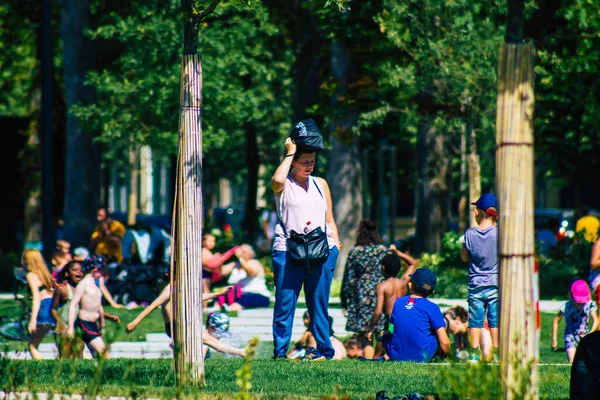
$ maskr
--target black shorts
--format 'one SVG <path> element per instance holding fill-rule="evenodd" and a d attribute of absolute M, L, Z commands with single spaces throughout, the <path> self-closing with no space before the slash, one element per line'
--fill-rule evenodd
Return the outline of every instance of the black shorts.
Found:
<path fill-rule="evenodd" d="M 95 339 L 101 337 L 100 329 L 97 322 L 92 322 L 78 319 L 75 322 L 75 327 L 81 330 L 81 336 L 84 343 L 88 344 Z"/>
<path fill-rule="evenodd" d="M 165 332 L 169 338 L 172 338 L 171 325 L 170 323 L 166 322 L 165 323 Z"/>

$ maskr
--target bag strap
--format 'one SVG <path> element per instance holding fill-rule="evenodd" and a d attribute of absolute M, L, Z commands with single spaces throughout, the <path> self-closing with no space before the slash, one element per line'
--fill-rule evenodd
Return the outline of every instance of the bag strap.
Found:
<path fill-rule="evenodd" d="M 326 201 L 326 200 L 317 183 L 315 178 L 311 176 L 310 178 L 312 178 L 314 184 L 322 198 Z M 327 232 L 327 231 L 326 212 L 325 213 L 324 223 L 325 231 L 325 236 Z M 327 205 L 326 203 L 326 207 L 327 209 Z"/>
<path fill-rule="evenodd" d="M 308 178 L 312 179 L 313 183 L 315 186 L 317 190 L 325 202 L 326 202 L 326 200 L 317 183 L 315 178 L 311 176 Z M 279 221 L 278 222 L 281 226 L 284 232 L 285 237 L 289 239 L 289 236 L 285 228 L 285 226 L 283 222 L 279 213 L 277 213 Z M 327 232 L 327 230 L 326 213 L 325 211 L 324 223 L 325 231 L 325 236 Z M 327 208 L 327 203 L 326 206 Z"/>

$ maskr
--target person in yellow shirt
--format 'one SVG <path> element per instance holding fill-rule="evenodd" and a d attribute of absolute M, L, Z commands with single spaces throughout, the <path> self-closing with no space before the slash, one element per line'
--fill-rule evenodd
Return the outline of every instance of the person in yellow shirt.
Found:
<path fill-rule="evenodd" d="M 97 219 L 99 223 L 96 227 L 91 238 L 91 245 L 92 253 L 105 256 L 112 256 L 116 258 L 119 263 L 121 263 L 123 259 L 122 254 L 122 239 L 125 233 L 126 229 L 120 222 L 112 219 L 108 210 L 106 207 L 100 207 L 97 212 Z"/>
<path fill-rule="evenodd" d="M 589 209 L 585 208 L 582 208 L 581 213 L 582 217 L 576 222 L 575 232 L 578 233 L 583 231 L 584 237 L 586 241 L 591 243 L 595 242 L 598 238 L 598 232 L 600 228 L 600 219 L 590 213 Z"/>

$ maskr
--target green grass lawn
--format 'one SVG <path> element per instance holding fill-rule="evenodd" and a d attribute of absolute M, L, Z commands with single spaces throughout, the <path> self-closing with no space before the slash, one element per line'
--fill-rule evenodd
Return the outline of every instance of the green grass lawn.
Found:
<path fill-rule="evenodd" d="M 496 381 L 498 370 L 497 366 L 487 365 L 471 366 L 464 364 L 449 365 L 439 364 L 383 363 L 352 361 L 337 361 L 314 363 L 287 361 L 255 360 L 252 365 L 252 397 L 261 399 L 308 398 L 345 394 L 354 399 L 374 398 L 377 391 L 386 390 L 390 396 L 412 392 L 448 394 L 453 386 L 460 398 L 493 399 L 498 391 Z M 2 360 L 1 370 L 9 373 L 0 375 L 0 387 L 10 391 L 23 390 L 56 393 L 88 393 L 93 384 L 97 365 L 91 361 L 81 361 L 74 364 L 50 360 L 35 362 Z M 161 359 L 157 360 L 109 360 L 104 366 L 97 388 L 100 395 L 148 396 L 170 398 L 176 395 L 171 360 Z M 238 390 L 235 373 L 242 365 L 242 359 L 209 359 L 206 363 L 206 386 L 200 389 L 187 389 L 181 394 L 204 398 L 232 398 Z M 554 399 L 568 399 L 569 375 L 569 366 L 540 366 L 540 388 L 541 398 Z"/>
<path fill-rule="evenodd" d="M 164 333 L 164 324 L 161 315 L 160 310 L 156 310 L 145 319 L 143 323 L 139 325 L 133 333 L 127 334 L 124 330 L 127 323 L 131 321 L 141 312 L 141 308 L 129 310 L 125 309 L 115 309 L 111 307 L 106 307 L 106 311 L 119 316 L 122 324 L 118 325 L 108 321 L 105 336 L 110 342 L 144 341 L 147 333 Z M 560 324 L 558 333 L 559 343 L 559 351 L 555 352 L 551 351 L 551 337 L 552 321 L 555 314 L 542 313 L 542 324 L 540 350 L 540 363 L 566 363 L 566 357 L 563 346 L 562 339 L 564 327 L 564 319 Z M 0 317 L 17 318 L 21 312 L 17 302 L 10 300 L 0 300 Z M 8 341 L 4 340 L 0 336 L 0 345 L 3 351 L 7 350 L 26 351 L 26 342 Z M 260 343 L 257 353 L 257 358 L 266 358 L 272 356 L 272 346 L 270 342 Z M 49 343 L 54 341 L 53 336 L 44 338 L 44 342 Z"/>
<path fill-rule="evenodd" d="M 492 398 L 497 391 L 497 366 L 491 365 L 472 367 L 465 364 L 423 364 L 363 362 L 350 360 L 321 363 L 310 363 L 287 361 L 275 361 L 268 359 L 272 353 L 272 342 L 259 343 L 252 369 L 252 397 L 261 399 L 308 398 L 348 394 L 352 399 L 373 398 L 379 390 L 386 390 L 390 396 L 411 392 L 427 392 L 448 393 L 452 387 L 463 398 Z M 38 391 L 58 393 L 87 393 L 93 385 L 97 362 L 84 360 L 62 363 L 58 360 L 30 361 L 12 361 L 0 358 L 0 389 Z M 171 359 L 137 360 L 118 359 L 107 361 L 98 384 L 99 395 L 151 396 L 172 398 L 176 396 Z M 209 399 L 232 398 L 237 391 L 235 373 L 242 365 L 242 360 L 216 355 L 206 361 L 207 385 L 201 389 L 201 397 Z M 153 313 L 130 335 L 124 334 L 124 326 L 138 314 L 140 310 L 115 309 L 108 307 L 106 311 L 118 315 L 122 321 L 120 326 L 108 322 L 106 336 L 113 341 L 143 341 L 147 333 L 163 332 L 163 323 L 159 310 Z M 543 399 L 568 399 L 570 365 L 540 365 L 540 392 Z M 543 314 L 540 353 L 541 364 L 565 363 L 566 359 L 563 349 L 552 353 L 550 345 L 553 314 Z M 17 318 L 21 311 L 14 301 L 0 300 L 0 317 Z M 0 340 L 0 346 L 12 350 L 25 350 L 26 342 L 4 342 Z M 187 389 L 181 394 L 197 397 L 196 390 Z M 558 338 L 562 339 L 563 323 Z M 51 342 L 54 338 L 48 337 L 46 341 Z"/>

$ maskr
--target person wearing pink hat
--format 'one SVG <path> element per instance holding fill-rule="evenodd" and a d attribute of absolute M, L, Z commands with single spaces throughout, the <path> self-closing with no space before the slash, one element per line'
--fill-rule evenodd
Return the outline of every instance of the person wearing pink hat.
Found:
<path fill-rule="evenodd" d="M 591 299 L 590 289 L 587 282 L 583 280 L 577 280 L 571 285 L 570 294 L 571 299 L 562 305 L 558 313 L 553 322 L 552 337 L 552 350 L 557 351 L 557 333 L 560 320 L 564 317 L 566 325 L 564 333 L 564 343 L 568 361 L 572 364 L 576 349 L 582 337 L 591 332 L 595 331 L 598 327 L 599 322 L 595 303 Z M 592 321 L 592 326 L 590 330 L 590 316 Z"/>

